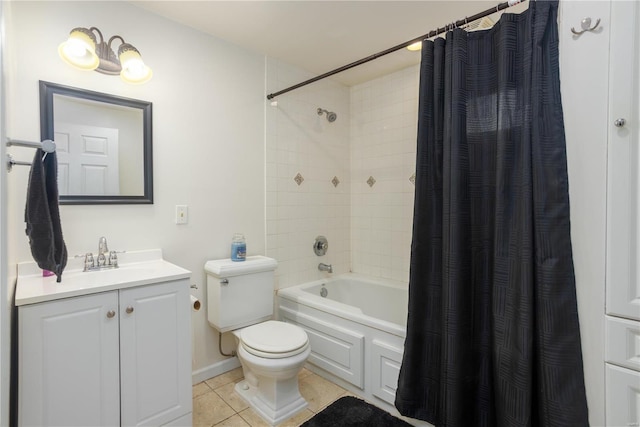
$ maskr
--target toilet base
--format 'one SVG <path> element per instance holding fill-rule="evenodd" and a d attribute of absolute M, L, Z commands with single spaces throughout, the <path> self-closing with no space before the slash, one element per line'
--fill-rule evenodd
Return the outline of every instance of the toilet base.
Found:
<path fill-rule="evenodd" d="M 252 387 L 245 379 L 235 385 L 235 390 L 237 394 L 245 400 L 254 411 L 272 426 L 279 424 L 307 408 L 308 404 L 304 398 L 300 396 L 291 402 L 275 410 L 270 406 L 268 402 L 262 399 L 256 387 Z"/>

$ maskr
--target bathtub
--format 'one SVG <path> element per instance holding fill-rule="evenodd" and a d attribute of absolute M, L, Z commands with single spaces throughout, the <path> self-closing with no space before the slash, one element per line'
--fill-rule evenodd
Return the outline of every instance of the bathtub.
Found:
<path fill-rule="evenodd" d="M 347 389 L 353 393 L 378 405 L 393 413 L 398 413 L 393 406 L 406 333 L 406 327 L 408 292 L 406 284 L 381 280 L 351 273 L 277 290 L 277 315 L 280 320 L 298 325 L 306 331 L 311 344 L 311 352 L 307 368 Z"/>

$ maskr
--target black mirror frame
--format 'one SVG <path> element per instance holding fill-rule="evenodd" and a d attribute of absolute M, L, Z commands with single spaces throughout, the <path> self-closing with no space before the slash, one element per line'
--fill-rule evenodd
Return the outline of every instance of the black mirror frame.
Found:
<path fill-rule="evenodd" d="M 54 123 L 53 100 L 55 94 L 141 109 L 143 114 L 143 163 L 144 170 L 143 174 L 144 182 L 143 186 L 144 194 L 140 196 L 60 195 L 59 200 L 60 204 L 76 205 L 93 204 L 153 204 L 152 120 L 152 103 L 93 91 L 70 87 L 43 81 L 39 81 L 41 140 L 54 139 Z"/>

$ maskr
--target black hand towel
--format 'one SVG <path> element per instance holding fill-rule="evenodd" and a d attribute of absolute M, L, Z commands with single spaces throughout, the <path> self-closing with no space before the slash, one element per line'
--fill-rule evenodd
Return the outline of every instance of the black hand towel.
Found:
<path fill-rule="evenodd" d="M 57 178 L 57 161 L 55 152 L 48 154 L 43 161 L 44 152 L 38 148 L 33 160 L 30 173 L 25 211 L 26 233 L 29 238 L 32 256 L 40 268 L 54 272 L 57 277 L 57 282 L 61 282 L 61 276 L 67 262 L 67 250 L 63 239 L 59 212 Z"/>

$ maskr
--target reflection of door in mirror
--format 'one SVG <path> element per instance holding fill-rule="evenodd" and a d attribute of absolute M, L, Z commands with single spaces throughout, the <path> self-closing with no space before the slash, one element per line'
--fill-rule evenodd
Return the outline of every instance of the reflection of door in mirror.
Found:
<path fill-rule="evenodd" d="M 144 193 L 143 146 L 140 142 L 143 138 L 142 113 L 141 109 L 55 94 L 53 98 L 55 111 L 54 120 L 54 138 L 58 146 L 68 144 L 68 154 L 64 154 L 63 149 L 58 148 L 58 163 L 66 161 L 68 165 L 68 175 L 59 177 L 60 195 L 120 196 L 139 195 Z M 64 173 L 61 165 L 59 175 Z M 107 133 L 115 131 L 115 136 Z M 63 182 L 68 178 L 68 183 Z"/>
<path fill-rule="evenodd" d="M 58 169 L 58 187 L 60 195 L 120 195 L 118 155 L 118 129 L 67 123 L 55 121 L 55 140 L 57 145 Z"/>

